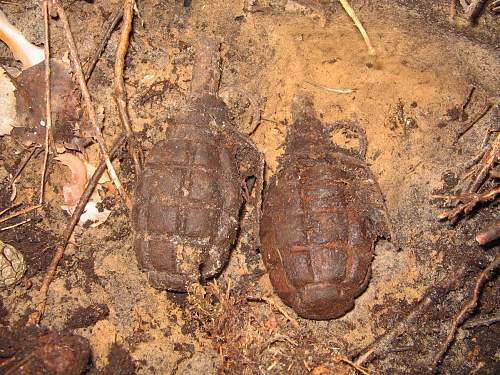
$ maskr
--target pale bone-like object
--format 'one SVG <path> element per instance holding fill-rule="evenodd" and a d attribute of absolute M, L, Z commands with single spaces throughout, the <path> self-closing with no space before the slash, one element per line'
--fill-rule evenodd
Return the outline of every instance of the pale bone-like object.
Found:
<path fill-rule="evenodd" d="M 17 60 L 21 61 L 23 66 L 22 69 L 25 70 L 40 63 L 45 60 L 44 50 L 30 43 L 18 29 L 10 23 L 4 13 L 0 9 L 0 38 L 9 48 Z"/>

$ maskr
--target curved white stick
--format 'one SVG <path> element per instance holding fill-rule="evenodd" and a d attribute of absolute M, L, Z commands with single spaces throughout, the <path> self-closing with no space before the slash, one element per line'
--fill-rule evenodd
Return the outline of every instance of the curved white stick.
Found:
<path fill-rule="evenodd" d="M 20 60 L 23 66 L 23 70 L 27 69 L 45 60 L 44 50 L 30 43 L 16 27 L 10 23 L 4 13 L 0 9 L 0 38 L 10 49 L 16 59 Z"/>
<path fill-rule="evenodd" d="M 366 44 L 368 49 L 369 55 L 376 55 L 376 52 L 372 45 L 368 35 L 367 34 L 361 22 L 356 15 L 353 9 L 350 5 L 347 0 L 339 0 L 342 6 L 346 12 L 351 18 L 360 32 Z"/>

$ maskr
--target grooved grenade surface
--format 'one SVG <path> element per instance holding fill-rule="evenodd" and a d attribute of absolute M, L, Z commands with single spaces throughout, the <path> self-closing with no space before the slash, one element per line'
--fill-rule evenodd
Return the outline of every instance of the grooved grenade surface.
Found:
<path fill-rule="evenodd" d="M 146 271 L 153 287 L 184 292 L 189 284 L 216 276 L 223 268 L 237 239 L 241 210 L 244 202 L 242 188 L 246 178 L 255 177 L 257 181 L 254 190 L 255 201 L 259 201 L 262 183 L 262 158 L 251 140 L 239 133 L 231 126 L 226 105 L 214 95 L 219 81 L 213 77 L 218 68 L 213 46 L 203 45 L 200 49 L 194 69 L 192 86 L 193 98 L 183 114 L 167 128 L 165 140 L 158 143 L 151 150 L 142 175 L 137 182 L 132 220 L 135 234 L 135 250 L 140 268 Z M 254 218 L 258 229 L 258 214 Z"/>
<path fill-rule="evenodd" d="M 294 113 L 295 121 L 286 139 L 286 149 L 278 170 L 272 178 L 265 193 L 261 231 L 263 258 L 273 285 L 279 296 L 301 316 L 310 319 L 328 319 L 340 317 L 353 308 L 355 298 L 366 289 L 369 279 L 374 246 L 378 237 L 389 237 L 383 199 L 376 182 L 361 156 L 337 146 L 330 141 L 330 130 L 316 119 L 310 98 L 301 96 L 294 101 Z M 351 123 L 339 123 L 333 127 L 354 128 L 359 132 L 361 155 L 365 147 L 362 130 Z"/>

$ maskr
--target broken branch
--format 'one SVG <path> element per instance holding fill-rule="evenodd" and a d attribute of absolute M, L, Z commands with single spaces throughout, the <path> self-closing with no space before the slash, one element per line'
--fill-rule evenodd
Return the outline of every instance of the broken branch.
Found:
<path fill-rule="evenodd" d="M 434 370 L 438 369 L 444 358 L 452 342 L 454 341 L 457 330 L 477 307 L 479 296 L 484 285 L 491 277 L 493 273 L 500 265 L 500 253 L 497 252 L 495 259 L 478 275 L 471 299 L 461 310 L 453 321 L 447 337 L 440 350 L 434 358 L 433 366 Z"/>
<path fill-rule="evenodd" d="M 467 193 L 477 192 L 489 173 L 489 172 L 494 164 L 498 159 L 500 147 L 500 133 L 498 133 L 493 144 L 490 149 L 483 157 L 479 165 L 479 172 L 474 179 L 470 184 L 466 191 Z"/>
<path fill-rule="evenodd" d="M 480 119 L 486 115 L 491 108 L 492 107 L 491 103 L 487 102 L 478 114 L 466 125 L 458 132 L 457 136 L 457 140 L 459 139 L 473 127 Z"/>
<path fill-rule="evenodd" d="M 130 119 L 127 108 L 127 99 L 124 80 L 124 76 L 125 58 L 128 51 L 129 43 L 129 38 L 132 27 L 133 13 L 135 0 L 125 0 L 123 7 L 123 19 L 120 39 L 116 54 L 115 67 L 114 73 L 115 71 L 114 95 L 121 122 L 125 130 L 129 140 L 128 145 L 130 153 L 134 162 L 136 176 L 139 176 L 142 170 L 142 152 L 137 146 L 132 128 Z"/>
<path fill-rule="evenodd" d="M 264 302 L 273 307 L 284 316 L 286 320 L 290 321 L 290 323 L 297 328 L 301 326 L 300 325 L 297 320 L 292 317 L 271 298 L 263 296 L 264 297 L 247 297 L 247 300 L 251 302 Z"/>
<path fill-rule="evenodd" d="M 30 212 L 41 207 L 43 205 L 34 205 L 36 206 L 29 207 L 18 211 L 10 215 L 0 219 L 0 223 L 2 223 L 9 220 L 22 215 Z M 3 213 L 11 209 L 12 208 L 9 208 L 1 212 Z"/>
<path fill-rule="evenodd" d="M 457 218 L 462 212 L 466 214 L 470 212 L 476 205 L 482 202 L 486 202 L 494 199 L 500 192 L 500 186 L 482 194 L 476 194 L 450 195 L 447 196 L 443 195 L 436 195 L 433 197 L 437 198 L 451 200 L 456 200 L 463 203 L 452 209 L 444 212 L 439 215 L 438 219 L 442 220 L 444 219 L 453 220 Z"/>
<path fill-rule="evenodd" d="M 443 280 L 438 287 L 429 287 L 420 301 L 415 306 L 410 313 L 390 330 L 378 338 L 358 355 L 354 362 L 358 367 L 368 363 L 375 358 L 390 351 L 389 347 L 396 338 L 408 332 L 407 327 L 413 325 L 420 316 L 426 312 L 428 308 L 444 298 L 451 290 L 455 288 L 465 273 L 465 267 L 464 267 L 454 274 L 454 277 L 448 277 Z"/>
<path fill-rule="evenodd" d="M 95 137 L 98 143 L 101 154 L 105 162 L 111 179 L 128 208 L 131 209 L 132 205 L 130 198 L 124 189 L 111 162 L 100 127 L 99 127 L 95 110 L 93 106 L 91 98 L 85 79 L 81 65 L 77 49 L 66 14 L 59 0 L 54 0 L 54 5 L 60 18 L 64 28 L 70 52 L 70 56 L 75 69 L 75 73 L 83 96 L 89 117 L 95 132 Z"/>
<path fill-rule="evenodd" d="M 49 146 L 51 137 L 52 127 L 51 93 L 51 79 L 50 56 L 50 38 L 49 17 L 48 0 L 44 0 L 42 4 L 44 21 L 45 41 L 44 46 L 45 68 L 45 87 L 46 109 L 45 139 L 45 150 L 41 182 L 39 202 L 42 205 L 44 200 L 45 183 L 49 152 Z"/>
<path fill-rule="evenodd" d="M 86 70 L 85 77 L 86 81 L 89 80 L 98 62 L 100 57 L 104 51 L 109 40 L 114 30 L 118 24 L 122 19 L 123 15 L 123 11 L 121 6 L 119 6 L 114 15 L 112 20 L 109 25 L 103 37 L 99 46 L 95 52 Z"/>

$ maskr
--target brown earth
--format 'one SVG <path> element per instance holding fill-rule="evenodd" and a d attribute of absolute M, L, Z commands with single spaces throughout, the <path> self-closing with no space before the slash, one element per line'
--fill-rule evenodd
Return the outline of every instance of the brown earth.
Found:
<path fill-rule="evenodd" d="M 449 1 L 400 0 L 396 1 L 350 1 L 372 39 L 377 55 L 369 56 L 360 34 L 337 2 L 305 0 L 195 1 L 186 9 L 180 0 L 139 0 L 139 17 L 135 17 L 133 36 L 126 63 L 126 86 L 133 126 L 146 153 L 162 137 L 169 121 L 183 105 L 188 94 L 196 39 L 206 34 L 214 34 L 222 41 L 223 72 L 220 95 L 228 102 L 240 130 L 250 135 L 267 160 L 266 179 L 275 171 L 291 118 L 290 103 L 300 89 L 312 93 L 319 116 L 327 123 L 355 117 L 366 130 L 368 141 L 367 161 L 382 189 L 392 226 L 392 240 L 378 242 L 371 281 L 367 291 L 357 299 L 355 309 L 340 319 L 319 322 L 300 319 L 275 296 L 258 252 L 248 250 L 242 238 L 227 267 L 215 283 L 192 289 L 188 296 L 154 290 L 136 266 L 128 213 L 111 184 L 106 184 L 104 205 L 113 211 L 109 219 L 98 228 L 77 228 L 50 289 L 46 311 L 41 323 L 46 328 L 78 334 L 90 340 L 93 361 L 87 373 L 189 374 L 210 373 L 248 374 L 317 373 L 353 374 L 354 370 L 338 358 L 353 356 L 406 316 L 428 288 L 454 276 L 462 266 L 467 267 L 463 282 L 451 293 L 439 301 L 387 349 L 387 354 L 368 365 L 373 374 L 425 374 L 445 336 L 451 320 L 470 296 L 476 276 L 490 261 L 497 247 L 482 248 L 474 242 L 474 235 L 499 219 L 497 204 L 487 205 L 453 227 L 436 219 L 442 208 L 432 195 L 461 189 L 467 163 L 478 154 L 485 134 L 496 127 L 492 110 L 456 143 L 456 133 L 463 125 L 459 110 L 472 84 L 476 89 L 465 115 L 472 118 L 487 100 L 497 103 L 500 84 L 499 19 L 485 11 L 475 26 L 467 24 L 459 8 L 451 20 Z M 62 186 L 69 176 L 66 169 L 52 161 L 44 208 L 28 215 L 33 221 L 0 233 L 0 239 L 17 247 L 26 258 L 29 271 L 17 287 L 0 291 L 0 324 L 14 332 L 24 326 L 34 306 L 32 301 L 69 217 L 62 210 Z M 444 374 L 493 374 L 499 372 L 498 324 L 461 328 L 441 368 Z M 93 54 L 115 9 L 121 0 L 68 1 L 64 3 L 83 62 Z M 89 87 L 96 104 L 104 113 L 104 133 L 109 146 L 121 131 L 112 96 L 113 64 L 118 35 L 115 31 L 91 79 Z M 3 11 L 35 44 L 43 42 L 43 23 L 38 0 L 0 3 Z M 43 153 L 31 161 L 17 182 L 15 203 L 36 204 Z M 10 136 L 0 138 L 0 170 L 11 174 L 28 151 Z M 497 278 L 485 286 L 476 316 L 488 318 L 498 312 L 499 292 Z M 132 193 L 135 179 L 132 162 L 124 148 L 115 163 L 126 189 Z M 52 54 L 62 57 L 67 51 L 60 21 L 52 21 Z M 11 206 L 8 181 L 1 182 L 0 208 Z M 7 49 L 0 44 L 0 63 L 16 65 Z M 97 146 L 87 149 L 91 164 L 97 164 Z M 335 94 L 324 88 L 355 89 L 353 94 Z M 251 119 L 261 109 L 261 124 L 254 130 Z M 7 361 L 0 355 L 0 372 Z"/>

